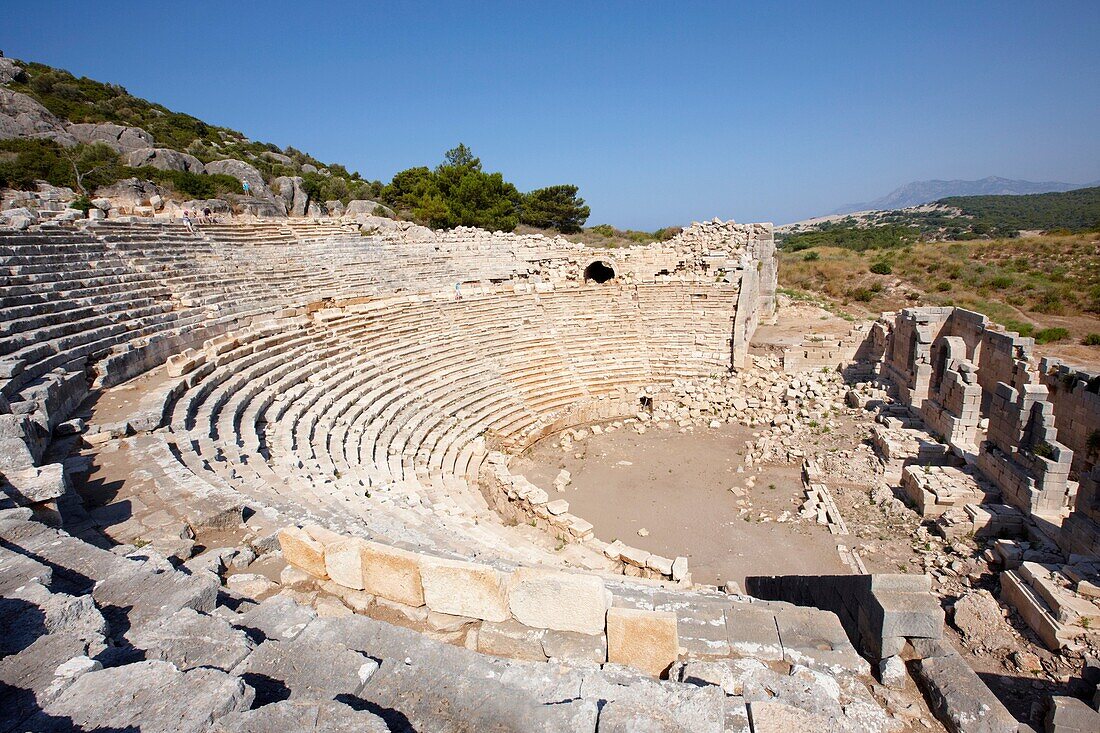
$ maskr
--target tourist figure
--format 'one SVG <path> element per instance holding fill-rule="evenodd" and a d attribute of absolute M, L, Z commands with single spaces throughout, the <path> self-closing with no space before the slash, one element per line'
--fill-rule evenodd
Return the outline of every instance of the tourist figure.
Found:
<path fill-rule="evenodd" d="M 461 283 L 456 281 L 454 288 L 455 292 L 454 298 L 457 302 L 457 300 L 462 300 L 462 295 L 460 287 Z"/>
<path fill-rule="evenodd" d="M 194 230 L 191 218 L 191 214 L 190 210 L 186 209 L 183 212 L 183 221 L 188 230 L 194 235 Z"/>

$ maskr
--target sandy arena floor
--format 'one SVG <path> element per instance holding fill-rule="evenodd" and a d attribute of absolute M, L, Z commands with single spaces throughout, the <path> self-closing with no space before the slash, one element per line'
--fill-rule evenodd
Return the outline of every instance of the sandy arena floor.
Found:
<path fill-rule="evenodd" d="M 553 437 L 542 441 L 513 463 L 511 468 L 558 498 L 568 499 L 571 512 L 593 523 L 597 537 L 609 542 L 616 540 L 668 557 L 687 556 L 694 582 L 718 585 L 730 579 L 743 584 L 745 576 L 797 573 L 850 573 L 838 558 L 835 541 L 824 526 L 801 522 L 776 522 L 784 510 L 796 517 L 803 491 L 799 466 L 763 466 L 736 473 L 743 464 L 743 444 L 753 436 L 751 428 L 726 424 L 723 428 L 682 433 L 677 430 L 652 430 L 640 435 L 629 429 L 590 436 L 564 452 Z M 572 472 L 572 483 L 559 495 L 551 484 L 562 467 Z M 735 485 L 745 492 L 741 498 L 729 490 Z M 753 487 L 748 486 L 749 476 L 756 478 Z"/>

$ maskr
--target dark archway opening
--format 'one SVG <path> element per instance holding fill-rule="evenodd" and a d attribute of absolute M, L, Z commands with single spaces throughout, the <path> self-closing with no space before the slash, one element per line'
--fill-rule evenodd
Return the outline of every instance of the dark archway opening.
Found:
<path fill-rule="evenodd" d="M 585 282 L 592 281 L 599 283 L 605 283 L 615 277 L 615 271 L 610 265 L 602 261 L 594 261 L 585 268 L 584 275 Z"/>

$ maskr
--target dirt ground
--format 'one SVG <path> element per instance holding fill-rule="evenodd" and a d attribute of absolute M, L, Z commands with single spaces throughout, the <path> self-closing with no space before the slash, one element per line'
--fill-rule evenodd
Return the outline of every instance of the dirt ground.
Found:
<path fill-rule="evenodd" d="M 776 521 L 785 511 L 796 517 L 803 492 L 799 466 L 755 466 L 742 474 L 744 442 L 752 438 L 752 430 L 740 425 L 726 425 L 721 428 L 682 433 L 677 430 L 651 430 L 641 435 L 627 428 L 583 439 L 564 452 L 553 437 L 542 441 L 513 463 L 511 468 L 552 493 L 551 498 L 566 498 L 571 512 L 594 524 L 596 536 L 608 542 L 615 540 L 668 557 L 687 556 L 694 582 L 720 585 L 730 579 L 742 584 L 746 576 L 803 573 L 818 574 L 851 572 L 839 561 L 835 540 L 825 527 L 804 522 Z M 570 471 L 573 480 L 560 495 L 551 485 L 562 467 Z M 739 498 L 730 487 L 738 487 L 745 495 Z"/>

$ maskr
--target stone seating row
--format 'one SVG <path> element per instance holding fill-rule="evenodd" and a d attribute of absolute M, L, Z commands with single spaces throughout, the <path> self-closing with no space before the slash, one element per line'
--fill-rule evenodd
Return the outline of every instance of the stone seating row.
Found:
<path fill-rule="evenodd" d="M 282 596 L 256 604 L 220 587 L 218 576 L 206 569 L 176 569 L 134 550 L 127 556 L 111 553 L 29 520 L 19 511 L 0 514 L 0 611 L 6 632 L 0 642 L 0 683 L 5 691 L 5 705 L 0 708 L 0 728 L 6 730 L 137 729 L 153 731 L 235 731 L 315 729 L 381 731 L 414 729 L 439 731 L 490 730 L 605 731 L 632 725 L 664 726 L 671 723 L 705 733 L 723 732 L 731 721 L 746 729 L 750 714 L 760 726 L 772 714 L 767 687 L 775 688 L 787 675 L 741 661 L 745 689 L 725 690 L 696 661 L 677 669 L 673 680 L 658 681 L 623 666 L 524 660 L 482 654 L 358 614 L 326 619 Z M 630 599 L 652 606 L 660 598 L 637 588 Z M 773 619 L 769 642 L 781 659 L 783 652 Z M 748 645 L 757 626 L 749 623 L 740 632 Z M 828 630 L 828 625 L 802 623 L 799 628 Z M 846 687 L 855 678 L 844 672 L 839 678 Z M 829 685 L 826 674 L 815 684 Z"/>
<path fill-rule="evenodd" d="M 561 305 L 572 292 L 546 294 L 486 295 L 456 301 L 378 302 L 313 313 L 313 319 L 286 321 L 285 332 L 240 340 L 198 367 L 170 412 L 175 445 L 203 475 L 231 486 L 249 486 L 262 498 L 259 487 L 287 466 L 297 475 L 291 483 L 325 503 L 326 494 L 346 513 L 351 506 L 397 491 L 405 500 L 368 513 L 407 512 L 409 505 L 429 512 L 420 518 L 443 536 L 452 533 L 466 541 L 442 543 L 448 549 L 476 546 L 471 534 L 508 557 L 517 557 L 517 546 L 545 563 L 545 548 L 531 548 L 505 533 L 475 484 L 486 449 L 478 437 L 490 431 L 507 441 L 519 439 L 551 421 L 555 410 L 660 376 L 646 373 L 644 358 L 632 367 L 615 349 L 603 362 L 589 355 L 600 352 L 594 342 L 572 359 L 554 344 L 571 338 L 579 323 Z M 633 316 L 622 306 L 603 315 L 607 338 Z M 630 348 L 644 352 L 645 338 L 630 339 Z M 488 330 L 479 326 L 499 319 L 506 325 Z M 275 494 L 287 493 L 286 480 L 277 480 Z M 549 365 L 547 352 L 559 354 Z"/>

